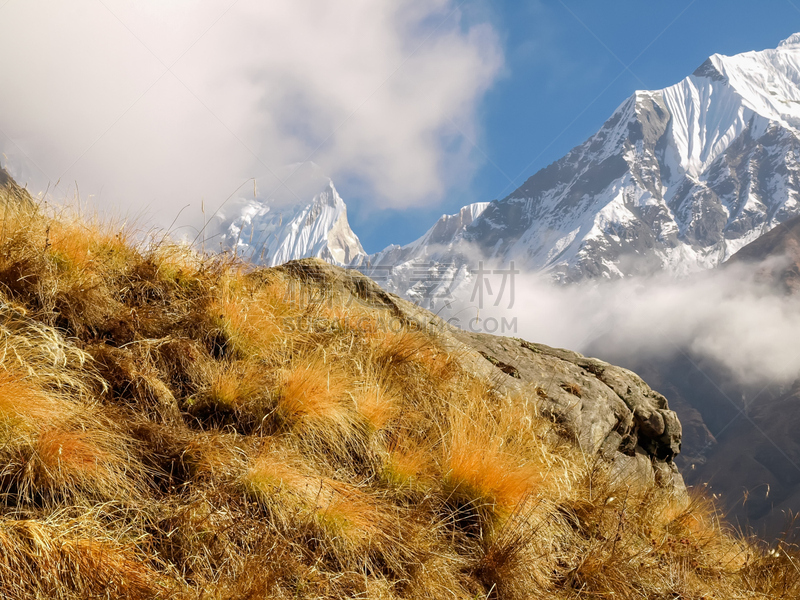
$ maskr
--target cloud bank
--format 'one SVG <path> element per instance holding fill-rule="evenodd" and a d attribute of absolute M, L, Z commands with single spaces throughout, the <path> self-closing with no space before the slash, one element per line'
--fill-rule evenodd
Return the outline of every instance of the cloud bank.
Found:
<path fill-rule="evenodd" d="M 470 327 L 465 315 L 479 315 L 483 326 L 489 324 L 494 333 L 520 337 L 533 341 L 593 354 L 613 360 L 666 360 L 682 352 L 701 362 L 707 361 L 726 368 L 736 382 L 743 385 L 788 384 L 800 377 L 800 305 L 795 297 L 777 291 L 760 280 L 758 268 L 739 264 L 681 279 L 661 275 L 609 282 L 556 286 L 539 274 L 516 275 L 513 307 L 509 308 L 510 298 L 508 286 L 498 306 L 494 306 L 502 281 L 499 275 L 490 280 L 495 295 L 485 297 L 481 311 L 472 299 L 475 281 L 463 287 L 455 295 L 461 299 L 448 314 L 460 316 L 460 327 Z M 507 324 L 516 319 L 516 329 L 499 330 L 504 318 Z"/>
<path fill-rule="evenodd" d="M 475 109 L 501 70 L 503 59 L 496 33 L 487 22 L 472 22 L 454 0 L 400 0 L 396 2 L 299 0 L 200 0 L 124 2 L 120 0 L 28 0 L 6 3 L 0 9 L 0 74 L 5 92 L 0 95 L 0 143 L 11 173 L 34 188 L 48 184 L 64 196 L 74 194 L 76 181 L 82 197 L 93 197 L 96 204 L 121 206 L 132 212 L 149 209 L 161 223 L 170 222 L 182 205 L 193 204 L 188 213 L 198 216 L 201 198 L 209 208 L 219 204 L 248 178 L 256 178 L 259 195 L 295 196 L 292 179 L 282 186 L 286 164 L 312 160 L 336 179 L 349 180 L 382 207 L 411 206 L 437 199 L 450 177 L 463 177 L 470 165 L 470 140 L 479 136 Z"/>

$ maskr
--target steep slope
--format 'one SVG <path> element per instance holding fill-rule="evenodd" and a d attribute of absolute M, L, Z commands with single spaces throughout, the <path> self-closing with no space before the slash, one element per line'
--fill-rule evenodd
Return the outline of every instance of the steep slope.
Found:
<path fill-rule="evenodd" d="M 20 599 L 294 598 L 471 599 L 477 598 L 578 600 L 588 598 L 796 598 L 800 589 L 796 551 L 774 552 L 727 530 L 706 500 L 688 498 L 672 461 L 680 447 L 680 426 L 664 400 L 631 372 L 567 351 L 511 339 L 464 335 L 431 313 L 390 294 L 365 277 L 312 258 L 258 270 L 228 255 L 198 255 L 185 246 L 146 244 L 118 229 L 40 211 L 0 196 L 4 235 L 0 241 L 0 456 L 0 597 Z"/>
<path fill-rule="evenodd" d="M 757 529 L 760 534 L 777 535 L 782 531 L 791 515 L 796 514 L 800 505 L 800 446 L 797 435 L 800 424 L 800 363 L 797 368 L 797 379 L 790 385 L 771 385 L 766 388 L 748 389 L 741 387 L 722 388 L 728 397 L 744 399 L 744 411 L 740 414 L 729 404 L 707 402 L 714 393 L 698 394 L 687 393 L 705 419 L 710 420 L 724 413 L 736 420 L 720 434 L 714 445 L 709 448 L 705 460 L 688 474 L 692 484 L 709 483 L 714 492 L 721 494 L 730 517 Z M 758 281 L 778 297 L 797 297 L 800 293 L 800 218 L 793 218 L 780 225 L 740 250 L 724 264 L 723 269 L 745 264 L 755 269 Z M 722 382 L 728 379 L 728 373 L 717 373 L 715 379 Z"/>
<path fill-rule="evenodd" d="M 346 265 L 363 260 L 366 256 L 358 238 L 348 224 L 346 206 L 330 179 L 317 177 L 320 181 L 316 192 L 308 204 L 293 197 L 291 203 L 276 204 L 261 199 L 243 200 L 234 203 L 216 218 L 213 229 L 220 232 L 221 246 L 226 249 L 235 249 L 236 253 L 262 265 L 273 266 L 294 259 L 310 257 L 318 257 L 335 264 Z"/>
<path fill-rule="evenodd" d="M 783 223 L 739 251 L 722 266 L 741 264 L 758 264 L 760 280 L 788 294 L 795 294 L 800 293 L 800 217 L 795 217 Z"/>
<path fill-rule="evenodd" d="M 800 212 L 800 136 L 800 35 L 794 35 L 773 49 L 732 56 L 713 55 L 690 76 L 667 89 L 637 92 L 622 104 L 596 134 L 555 163 L 538 172 L 505 199 L 492 202 L 460 237 L 472 255 L 498 264 L 514 261 L 519 268 L 550 273 L 555 280 L 566 282 L 590 278 L 615 278 L 663 270 L 681 274 L 715 267 L 768 230 Z M 442 262 L 462 263 L 464 254 L 456 250 L 438 257 Z"/>
<path fill-rule="evenodd" d="M 774 386 L 757 396 L 747 409 L 746 413 L 740 416 L 717 439 L 717 444 L 708 452 L 705 462 L 699 465 L 686 476 L 693 486 L 708 484 L 712 492 L 718 494 L 730 520 L 751 528 L 761 536 L 778 537 L 785 530 L 792 516 L 797 516 L 800 505 L 800 445 L 797 434 L 800 423 L 800 378 L 788 390 Z"/>

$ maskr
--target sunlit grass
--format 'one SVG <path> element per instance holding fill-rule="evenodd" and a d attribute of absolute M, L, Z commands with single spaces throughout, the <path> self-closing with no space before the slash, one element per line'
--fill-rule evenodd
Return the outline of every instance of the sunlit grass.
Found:
<path fill-rule="evenodd" d="M 0 596 L 11 598 L 430 598 L 565 599 L 606 598 L 800 598 L 800 553 L 788 542 L 772 550 L 729 529 L 706 498 L 683 496 L 641 481 L 619 481 L 603 458 L 587 455 L 536 409 L 540 398 L 511 393 L 467 370 L 458 352 L 447 351 L 431 333 L 361 303 L 322 277 L 299 279 L 283 269 L 255 269 L 227 255 L 205 256 L 155 235 L 140 235 L 121 223 L 88 221 L 9 201 L 2 203 L 0 246 Z"/>

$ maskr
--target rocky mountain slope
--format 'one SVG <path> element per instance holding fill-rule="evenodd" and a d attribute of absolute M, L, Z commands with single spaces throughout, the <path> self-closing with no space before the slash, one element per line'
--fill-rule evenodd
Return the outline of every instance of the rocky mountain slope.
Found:
<path fill-rule="evenodd" d="M 680 348 L 676 354 L 656 359 L 639 357 L 636 352 L 626 354 L 612 353 L 609 359 L 637 372 L 652 386 L 668 397 L 683 426 L 683 451 L 677 461 L 689 485 L 706 487 L 717 494 L 730 519 L 745 528 L 752 528 L 761 534 L 774 538 L 781 535 L 800 506 L 800 447 L 796 433 L 800 425 L 800 361 L 797 367 L 794 381 L 743 383 L 734 371 L 702 355 L 689 346 Z M 748 277 L 741 279 L 742 288 L 762 295 L 775 310 L 790 310 L 800 291 L 800 218 L 792 218 L 743 248 L 721 266 L 719 274 L 747 265 Z M 791 314 L 787 316 L 786 326 L 791 326 Z M 598 343 L 592 350 L 602 353 Z M 714 274 L 699 274 L 703 278 Z"/>
<path fill-rule="evenodd" d="M 781 224 L 748 245 L 738 252 L 722 266 L 743 264 L 758 265 L 758 279 L 765 284 L 791 295 L 800 293 L 800 217 L 795 217 Z"/>
<path fill-rule="evenodd" d="M 663 90 L 639 91 L 623 103 L 594 136 L 533 176 L 506 198 L 491 202 L 465 229 L 449 252 L 433 251 L 418 243 L 400 257 L 404 264 L 435 257 L 436 261 L 455 264 L 454 274 L 468 260 L 507 264 L 511 261 L 524 270 L 548 272 L 556 281 L 567 282 L 593 278 L 615 278 L 660 271 L 684 274 L 717 266 L 777 224 L 800 213 L 800 33 L 782 42 L 777 48 L 731 56 L 713 55 L 685 80 Z M 391 285 L 403 293 L 408 283 L 402 274 Z M 372 259 L 387 262 L 384 252 Z"/>
<path fill-rule="evenodd" d="M 309 206 L 301 208 L 287 231 L 301 235 L 282 235 L 283 244 L 274 245 L 282 252 L 292 252 L 303 241 L 316 240 L 323 257 L 283 262 L 277 269 L 292 280 L 319 288 L 335 302 L 349 307 L 353 302 L 393 321 L 389 326 L 432 332 L 440 348 L 457 356 L 470 372 L 489 381 L 500 391 L 529 397 L 537 403 L 537 410 L 551 417 L 588 455 L 600 455 L 615 465 L 615 473 L 624 480 L 642 478 L 653 483 L 658 473 L 658 484 L 679 495 L 685 494 L 684 483 L 673 462 L 681 450 L 681 425 L 664 397 L 651 389 L 633 372 L 572 352 L 520 340 L 466 332 L 453 326 L 421 307 L 387 292 L 366 276 L 330 265 L 332 253 L 343 248 L 337 245 L 336 228 L 320 216 L 336 216 L 340 226 L 347 227 L 343 204 L 332 183 L 328 182 L 327 189 L 315 197 Z M 459 239 L 467 227 L 487 205 L 477 204 L 465 208 L 457 215 L 445 216 L 419 241 L 408 246 L 390 248 L 387 252 L 399 257 L 416 252 L 420 248 L 446 247 Z M 125 343 L 131 342 L 130 329 L 102 317 L 82 333 L 95 337 L 113 339 Z M 229 225 L 240 239 L 240 226 L 246 223 L 255 229 L 266 224 L 269 207 L 253 201 L 251 212 L 242 212 L 242 220 Z M 4 196 L 20 210 L 37 214 L 38 209 L 16 197 L 17 185 L 5 171 L 0 171 Z M 258 228 L 260 238 L 239 242 L 240 255 L 255 247 L 258 239 L 263 239 L 264 229 Z"/>
<path fill-rule="evenodd" d="M 709 483 L 713 491 L 720 493 L 731 517 L 764 533 L 775 536 L 783 530 L 800 505 L 800 442 L 796 433 L 800 427 L 800 363 L 798 363 L 796 380 L 788 385 L 757 386 L 756 390 L 729 384 L 703 394 L 693 394 L 688 389 L 683 393 L 692 400 L 692 404 L 707 420 L 725 418 L 735 419 L 709 446 L 704 460 L 688 473 L 688 478 L 694 484 Z M 755 269 L 757 281 L 777 296 L 800 299 L 800 218 L 793 218 L 778 226 L 739 251 L 724 264 L 723 269 L 745 264 Z M 708 402 L 723 393 L 728 398 L 742 399 L 744 406 L 737 406 L 728 401 Z M 718 372 L 713 374 L 716 381 L 727 381 L 727 374 Z"/>

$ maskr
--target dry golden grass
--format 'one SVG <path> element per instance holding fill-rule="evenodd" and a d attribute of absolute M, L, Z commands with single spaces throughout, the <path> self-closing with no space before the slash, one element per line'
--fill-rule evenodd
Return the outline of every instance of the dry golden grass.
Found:
<path fill-rule="evenodd" d="M 51 502 L 58 502 L 68 498 L 74 501 L 102 501 L 135 502 L 144 490 L 142 468 L 133 455 L 132 441 L 110 424 L 104 424 L 88 415 L 76 420 L 86 429 L 77 429 L 77 422 L 59 427 L 46 427 L 40 431 L 32 447 L 32 452 L 21 477 L 20 488 L 26 490 L 25 495 L 31 498 L 41 497 Z"/>
<path fill-rule="evenodd" d="M 264 426 L 266 421 L 275 410 L 273 382 L 267 375 L 263 364 L 250 360 L 225 360 L 210 364 L 207 375 L 207 384 L 201 387 L 191 400 L 190 412 L 204 422 L 232 426 L 239 430 L 251 432 Z"/>
<path fill-rule="evenodd" d="M 59 429 L 49 429 L 40 433 L 34 446 L 35 457 L 42 472 L 41 480 L 36 482 L 37 487 L 64 487 L 68 489 L 84 487 L 85 483 L 94 480 L 100 481 L 110 478 L 115 457 L 96 441 L 91 439 L 91 433 L 84 431 L 67 431 Z M 119 483 L 115 481 L 108 486 L 112 491 L 119 488 Z"/>
<path fill-rule="evenodd" d="M 290 303 L 283 301 L 288 292 L 286 286 L 279 281 L 273 281 L 260 285 L 254 286 L 244 279 L 241 273 L 237 277 L 234 271 L 233 277 L 226 277 L 221 281 L 214 301 L 210 308 L 212 315 L 218 319 L 220 331 L 225 336 L 225 350 L 230 356 L 238 358 L 263 357 L 268 356 L 274 346 L 285 342 L 285 320 L 296 315 L 296 311 Z"/>
<path fill-rule="evenodd" d="M 320 281 L 301 282 L 282 270 L 255 270 L 227 256 L 203 256 L 181 246 L 125 233 L 120 224 L 85 221 L 5 198 L 0 204 L 0 557 L 0 596 L 10 598 L 233 598 L 528 599 L 800 598 L 800 553 L 788 540 L 773 548 L 731 531 L 706 499 L 673 497 L 664 489 L 614 479 L 604 461 L 584 454 L 535 411 L 538 398 L 509 397 L 462 368 L 459 358 L 443 350 L 433 337 L 328 290 Z"/>
<path fill-rule="evenodd" d="M 545 433 L 542 420 L 534 419 L 514 398 L 493 399 L 481 385 L 474 385 L 468 392 L 468 401 L 459 407 L 452 407 L 448 425 L 449 429 L 442 448 L 442 475 L 443 491 L 449 504 L 456 510 L 464 528 L 472 528 L 490 535 L 498 528 L 502 528 L 511 516 L 539 499 L 546 498 L 550 501 L 559 501 L 560 490 L 571 487 L 575 466 L 556 454 L 542 442 L 541 435 Z"/>
<path fill-rule="evenodd" d="M 133 544 L 126 544 L 105 535 L 102 530 L 87 529 L 81 519 L 66 520 L 57 517 L 46 520 L 0 520 L 0 586 L 4 598 L 50 598 L 54 599 L 103 598 L 147 599 L 167 596 L 179 592 L 166 577 L 155 569 L 156 565 Z"/>
<path fill-rule="evenodd" d="M 431 377 L 443 382 L 448 380 L 455 376 L 458 370 L 453 357 L 436 347 L 429 335 L 414 328 L 403 328 L 396 332 L 391 326 L 387 332 L 373 336 L 374 360 L 380 365 L 391 370 L 399 370 L 408 365 L 425 370 Z"/>
<path fill-rule="evenodd" d="M 500 441 L 477 431 L 474 427 L 453 433 L 444 466 L 444 488 L 449 502 L 460 508 L 464 507 L 477 512 L 501 516 L 513 511 L 541 480 L 543 473 L 538 470 L 536 464 L 529 464 L 521 458 L 503 450 Z M 462 422 L 455 421 L 455 425 L 466 425 Z"/>
<path fill-rule="evenodd" d="M 397 442 L 389 451 L 383 466 L 382 476 L 390 487 L 397 493 L 404 493 L 417 494 L 429 492 L 434 488 L 436 471 L 431 448 L 415 446 L 411 443 L 407 443 L 402 446 Z"/>
<path fill-rule="evenodd" d="M 309 355 L 301 355 L 282 372 L 277 393 L 276 417 L 280 423 L 300 437 L 310 440 L 318 439 L 328 443 L 331 448 L 349 443 L 352 437 L 357 435 L 361 429 L 352 394 L 355 384 L 352 378 L 333 356 L 329 357 L 325 352 L 316 352 Z"/>
<path fill-rule="evenodd" d="M 386 429 L 389 424 L 399 417 L 402 404 L 402 394 L 395 389 L 390 377 L 383 375 L 378 375 L 371 373 L 365 375 L 362 381 L 357 387 L 354 394 L 356 409 L 368 424 L 372 431 L 377 432 Z"/>
<path fill-rule="evenodd" d="M 71 410 L 69 406 L 55 398 L 50 396 L 26 379 L 26 375 L 19 368 L 11 371 L 0 370 L 0 420 L 5 430 L 13 430 L 17 435 L 31 434 L 38 425 L 64 418 L 65 412 Z"/>

